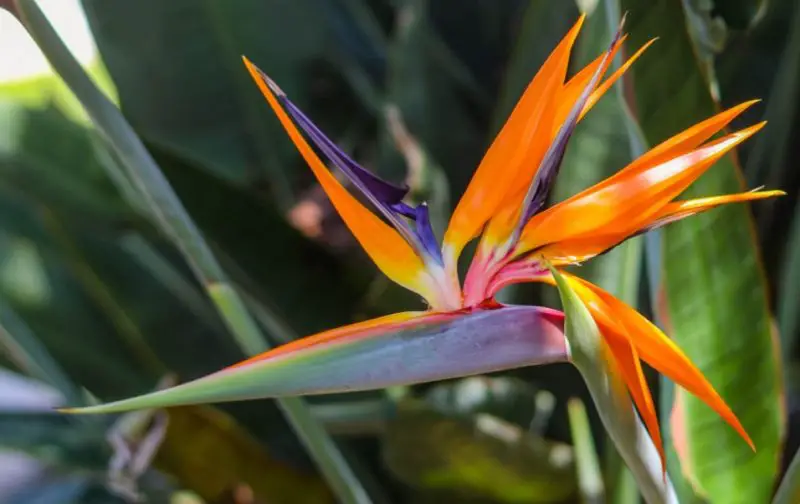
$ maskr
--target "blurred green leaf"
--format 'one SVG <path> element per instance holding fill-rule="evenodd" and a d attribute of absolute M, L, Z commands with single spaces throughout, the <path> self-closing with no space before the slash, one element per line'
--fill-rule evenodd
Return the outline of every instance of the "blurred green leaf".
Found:
<path fill-rule="evenodd" d="M 568 406 L 568 410 L 574 448 L 579 491 L 585 504 L 605 502 L 605 497 L 603 479 L 594 442 L 592 436 L 588 417 L 584 404 L 578 399 L 570 399 Z"/>
<path fill-rule="evenodd" d="M 800 501 L 800 450 L 794 454 L 790 464 L 776 492 L 772 504 L 791 504 Z"/>
<path fill-rule="evenodd" d="M 0 190 L 13 190 L 35 201 L 46 201 L 49 206 L 71 219 L 80 220 L 91 217 L 106 224 L 132 218 L 133 214 L 127 206 L 122 203 L 114 188 L 109 182 L 100 163 L 97 158 L 89 131 L 83 126 L 73 122 L 59 109 L 50 104 L 36 107 L 24 106 L 0 93 L 0 160 Z M 66 162 L 72 169 L 63 169 Z"/>
<path fill-rule="evenodd" d="M 790 359 L 797 347 L 797 341 L 800 334 L 800 314 L 797 308 L 798 299 L 800 299 L 800 285 L 794 279 L 800 278 L 800 205 L 798 205 L 792 220 L 792 228 L 785 249 L 785 258 L 782 268 L 782 279 L 779 290 L 777 311 L 778 319 L 778 326 L 781 336 L 783 355 L 786 360 Z"/>
<path fill-rule="evenodd" d="M 265 202 L 251 191 L 237 187 L 216 176 L 167 154 L 156 146 L 151 149 L 169 181 L 236 283 L 240 285 L 259 302 L 275 311 L 288 321 L 295 333 L 305 335 L 352 321 L 352 315 L 360 305 L 366 286 L 367 274 L 348 266 L 320 246 L 312 242 L 291 226 L 275 207 Z M 332 297 L 321 285 L 337 285 L 337 295 Z M 313 306 L 313 316 L 308 312 Z"/>
<path fill-rule="evenodd" d="M 76 468 L 102 475 L 106 471 L 111 452 L 110 447 L 106 442 L 104 429 L 97 423 L 76 422 L 74 418 L 50 412 L 15 412 L 2 411 L 0 415 L 0 447 L 25 452 L 50 465 Z"/>
<path fill-rule="evenodd" d="M 170 408 L 167 412 L 169 421 L 166 435 L 153 462 L 157 468 L 176 477 L 183 487 L 191 489 L 207 500 L 216 498 L 224 492 L 241 484 L 249 485 L 258 499 L 268 502 L 330 503 L 334 500 L 323 480 L 318 477 L 301 473 L 273 458 L 229 416 L 219 410 L 205 406 Z"/>
<path fill-rule="evenodd" d="M 241 484 L 249 485 L 257 497 L 266 501 L 322 503 L 332 502 L 332 496 L 322 480 L 317 477 L 300 472 L 277 460 L 263 449 L 233 418 L 219 410 L 206 406 L 177 407 L 168 410 L 168 426 L 164 438 L 158 446 L 153 468 L 177 480 L 181 487 L 191 489 L 206 499 L 213 499 Z M 113 431 L 110 422 L 94 423 L 75 422 L 75 418 L 53 413 L 25 412 L 21 413 L 1 412 L 0 417 L 0 448 L 16 450 L 29 454 L 51 466 L 85 475 L 95 482 L 105 481 L 114 449 L 108 442 Z M 140 443 L 140 432 L 123 432 L 120 439 L 134 447 Z M 149 491 L 147 478 L 141 491 Z"/>
<path fill-rule="evenodd" d="M 314 8 L 310 2 L 199 2 L 184 0 L 166 3 L 156 0 L 128 3 L 83 0 L 83 5 L 100 52 L 118 91 L 120 104 L 127 117 L 144 139 L 162 146 L 172 153 L 213 171 L 219 176 L 235 181 L 267 175 L 275 187 L 274 194 L 291 197 L 292 175 L 283 170 L 282 162 L 291 158 L 293 147 L 287 142 L 275 142 L 283 137 L 276 121 L 270 120 L 261 98 L 242 65 L 240 55 L 245 54 L 264 68 L 288 91 L 302 89 L 307 80 L 302 78 L 324 54 L 331 37 L 326 25 L 325 9 Z M 307 103 L 307 91 L 296 99 L 301 106 Z M 148 37 L 142 38 L 142 28 L 147 26 Z M 280 4 L 280 16 L 273 15 Z"/>
<path fill-rule="evenodd" d="M 84 404 L 83 397 L 79 390 L 49 353 L 42 343 L 35 335 L 20 316 L 0 297 L 0 352 L 7 353 L 13 363 L 29 376 L 37 379 L 57 389 L 64 397 L 67 402 L 78 404 Z"/>
<path fill-rule="evenodd" d="M 561 502 L 575 494 L 575 481 L 572 452 L 568 445 L 551 442 L 526 432 L 521 428 L 486 413 L 464 416 L 453 416 L 434 409 L 419 400 L 408 399 L 398 405 L 397 417 L 388 426 L 384 437 L 383 456 L 388 466 L 398 478 L 420 491 L 434 495 L 441 501 L 469 502 L 475 499 L 479 502 L 530 503 L 548 503 Z"/>
<path fill-rule="evenodd" d="M 105 239 L 113 230 L 114 223 L 128 214 L 102 176 L 102 169 L 93 156 L 93 149 L 88 131 L 70 121 L 54 108 L 31 109 L 6 102 L 3 106 L 6 113 L 0 114 L 4 123 L 0 152 L 0 191 L 3 195 L 0 214 L 0 239 L 4 266 L 0 275 L 0 291 L 9 304 L 44 342 L 47 348 L 77 382 L 94 388 L 114 377 L 118 387 L 131 387 L 131 377 L 142 375 L 132 369 L 132 359 L 124 355 L 124 349 L 94 295 L 85 274 L 78 274 L 77 267 L 90 274 L 93 268 L 64 250 L 64 241 L 53 235 L 51 224 L 55 215 L 62 227 L 79 228 L 66 237 L 71 242 L 81 242 L 79 249 L 91 241 L 96 250 L 113 246 Z M 82 351 L 70 334 L 81 334 L 81 343 L 99 351 L 105 358 Z M 63 169 L 65 165 L 76 167 L 71 176 Z"/>
<path fill-rule="evenodd" d="M 403 0 L 398 2 L 393 37 L 389 45 L 386 92 L 386 101 L 397 107 L 410 134 L 415 138 L 436 164 L 442 166 L 450 183 L 451 190 L 465 187 L 471 173 L 471 167 L 479 157 L 484 144 L 482 133 L 472 117 L 463 96 L 463 86 L 443 60 L 452 56 L 441 52 L 442 41 L 430 16 L 430 2 L 426 0 Z M 387 130 L 384 134 L 382 141 L 385 148 L 382 154 L 379 171 L 393 178 L 406 171 L 403 160 L 396 153 L 393 140 Z"/>
<path fill-rule="evenodd" d="M 722 18 L 729 27 L 740 30 L 747 29 L 760 19 L 770 4 L 775 3 L 775 0 L 712 0 L 713 12 L 718 16 Z"/>
<path fill-rule="evenodd" d="M 792 223 L 785 217 L 797 206 L 800 177 L 792 168 L 800 159 L 795 146 L 798 140 L 798 120 L 800 113 L 797 90 L 800 85 L 800 6 L 794 0 L 771 0 L 765 17 L 753 30 L 739 36 L 718 59 L 717 66 L 723 103 L 727 106 L 756 97 L 762 97 L 765 101 L 764 105 L 758 106 L 737 121 L 737 126 L 763 118 L 769 122 L 756 138 L 739 148 L 747 182 L 753 186 L 763 185 L 784 190 L 789 194 L 770 204 L 753 206 L 763 249 L 764 263 L 772 287 L 778 286 L 784 277 L 782 267 L 786 237 Z M 780 333 L 783 338 L 796 336 Z"/>
<path fill-rule="evenodd" d="M 109 146 L 119 158 L 126 174 L 148 205 L 147 209 L 157 223 L 179 249 L 201 283 L 207 288 L 213 285 L 225 286 L 225 304 L 217 304 L 217 311 L 226 323 L 231 335 L 245 354 L 254 355 L 269 348 L 269 344 L 244 306 L 244 301 L 228 283 L 225 273 L 167 180 L 141 141 L 119 111 L 96 86 L 68 50 L 46 17 L 33 0 L 18 0 L 16 4 L 21 19 L 29 34 L 84 107 L 94 124 L 102 133 Z M 366 492 L 347 464 L 335 443 L 311 415 L 303 401 L 296 398 L 278 399 L 279 405 L 299 436 L 338 495 L 347 502 L 361 502 L 370 500 Z M 116 175 L 115 167 L 107 166 L 111 176 Z M 221 299 L 211 297 L 216 303 Z"/>
<path fill-rule="evenodd" d="M 502 83 L 491 119 L 491 134 L 495 135 L 505 122 L 522 94 L 548 56 L 576 20 L 579 13 L 574 2 L 554 2 L 546 0 L 532 0 L 527 2 L 519 22 L 519 28 L 515 38 L 512 42 L 512 48 L 508 63 L 504 69 Z"/>
<path fill-rule="evenodd" d="M 728 402 L 752 437 L 758 450 L 755 454 L 721 419 L 696 398 L 678 394 L 682 407 L 681 423 L 673 424 L 673 439 L 681 440 L 677 450 L 684 455 L 683 468 L 696 483 L 696 491 L 732 502 L 759 502 L 768 500 L 776 473 L 783 427 L 781 416 L 780 364 L 776 358 L 776 341 L 771 331 L 763 276 L 760 266 L 752 219 L 746 206 L 737 205 L 715 210 L 667 227 L 664 232 L 663 285 L 668 317 L 668 332 Z M 685 29 L 684 11 L 679 3 L 668 1 L 645 2 L 637 0 L 622 0 L 623 9 L 629 11 L 628 24 L 631 43 L 635 48 L 656 35 L 660 39 L 633 68 L 635 111 L 649 143 L 654 144 L 713 114 L 718 109 L 709 93 L 709 85 L 693 56 L 692 40 Z M 715 195 L 742 191 L 741 175 L 732 157 L 726 157 L 688 189 L 686 196 Z M 729 484 L 732 479 L 745 482 L 733 490 Z"/>

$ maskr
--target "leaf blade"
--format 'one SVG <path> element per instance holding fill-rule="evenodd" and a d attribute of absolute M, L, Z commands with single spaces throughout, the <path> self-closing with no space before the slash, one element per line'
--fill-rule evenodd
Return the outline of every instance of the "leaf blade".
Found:
<path fill-rule="evenodd" d="M 735 502 L 768 501 L 776 469 L 781 439 L 779 365 L 775 358 L 759 254 L 753 234 L 753 224 L 747 208 L 738 205 L 715 210 L 669 226 L 663 231 L 663 293 L 666 297 L 669 333 L 729 403 L 755 441 L 758 451 L 755 455 L 709 410 L 694 398 L 686 398 L 683 414 L 689 443 L 687 453 L 694 474 L 704 493 Z M 634 47 L 655 35 L 661 39 L 633 69 L 635 109 L 647 140 L 652 144 L 715 113 L 719 109 L 712 99 L 702 66 L 697 62 L 681 4 L 667 1 L 622 0 L 623 9 L 629 11 L 630 40 Z M 728 155 L 685 192 L 686 197 L 733 193 L 743 190 L 741 176 L 733 158 Z M 745 480 L 749 483 L 733 491 L 726 483 L 731 478 Z M 722 452 L 714 447 L 725 446 Z"/>

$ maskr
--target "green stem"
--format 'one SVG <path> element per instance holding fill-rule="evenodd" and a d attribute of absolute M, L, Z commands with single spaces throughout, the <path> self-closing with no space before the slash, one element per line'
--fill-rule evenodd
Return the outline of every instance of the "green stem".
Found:
<path fill-rule="evenodd" d="M 588 416 L 584 405 L 579 399 L 573 398 L 568 401 L 568 413 L 572 438 L 576 459 L 576 465 L 578 477 L 578 487 L 585 504 L 604 502 L 604 486 L 596 450 L 592 436 Z"/>

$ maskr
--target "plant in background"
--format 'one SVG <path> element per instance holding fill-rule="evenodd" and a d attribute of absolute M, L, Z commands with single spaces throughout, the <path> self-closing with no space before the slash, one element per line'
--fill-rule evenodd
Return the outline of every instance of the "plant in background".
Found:
<path fill-rule="evenodd" d="M 434 235 L 425 203 L 413 207 L 404 201 L 408 189 L 384 181 L 357 164 L 324 135 L 271 79 L 245 58 L 245 65 L 349 229 L 376 264 L 390 279 L 422 296 L 431 308 L 423 312 L 403 312 L 323 332 L 274 349 L 213 374 L 173 388 L 125 400 L 67 411 L 83 413 L 99 413 L 215 401 L 374 389 L 568 359 L 571 351 L 563 333 L 563 313 L 544 308 L 502 305 L 494 297 L 506 285 L 523 282 L 556 283 L 554 268 L 582 263 L 639 234 L 725 204 L 778 196 L 782 191 L 757 191 L 687 200 L 675 200 L 682 192 L 726 153 L 758 131 L 764 123 L 709 140 L 755 102 L 748 102 L 720 113 L 666 140 L 609 178 L 550 208 L 544 208 L 569 140 L 578 122 L 647 47 L 643 47 L 607 79 L 603 79 L 624 38 L 619 30 L 607 51 L 571 78 L 565 79 L 570 53 L 584 20 L 583 15 L 546 60 L 487 152 L 451 218 L 440 248 Z M 605 358 L 627 386 L 665 466 L 657 413 L 639 361 L 643 360 L 703 400 L 756 449 L 738 419 L 708 381 L 675 344 L 643 316 L 601 288 L 563 271 L 559 272 L 585 305 L 601 332 Z M 363 205 L 330 173 L 297 127 L 372 204 L 388 224 Z M 458 258 L 465 245 L 480 234 L 481 239 L 461 289 L 457 271 Z"/>
<path fill-rule="evenodd" d="M 17 499 L 93 502 L 110 491 L 124 499 L 250 499 L 281 502 L 466 501 L 549 504 L 573 497 L 632 504 L 642 495 L 649 502 L 795 502 L 800 456 L 774 492 L 783 449 L 793 451 L 782 387 L 794 395 L 791 346 L 797 331 L 792 281 L 798 250 L 776 229 L 797 198 L 789 147 L 796 111 L 797 53 L 800 13 L 789 0 L 726 3 L 655 0 L 461 2 L 457 13 L 429 0 L 315 2 L 256 0 L 188 2 L 81 0 L 101 57 L 82 70 L 33 0 L 14 0 L 1 6 L 16 14 L 57 74 L 33 82 L 0 84 L 0 116 L 6 141 L 0 143 L 0 353 L 0 389 L 0 449 L 22 450 L 63 471 L 38 477 Z M 50 408 L 32 411 L 6 403 L 6 374 L 21 373 L 59 390 Z M 785 188 L 791 196 L 754 208 L 763 240 L 765 275 L 748 202 L 782 193 L 746 190 L 737 161 L 741 157 L 748 184 Z M 776 309 L 788 374 L 784 384 L 768 298 L 770 284 L 781 288 Z M 51 408 L 65 405 L 90 411 L 140 410 L 109 416 L 54 415 Z M 602 425 L 571 400 L 568 416 L 560 405 L 588 390 Z M 500 376 L 383 390 L 388 387 L 515 369 Z M 182 385 L 124 401 L 174 372 Z M 589 428 L 610 438 L 596 455 Z M 208 406 L 200 404 L 262 397 L 278 400 Z M 464 194 L 448 222 L 450 194 Z M 424 302 L 426 310 L 381 315 Z M 625 36 L 619 27 L 620 10 L 629 12 Z M 745 99 L 766 95 L 766 108 Z M 656 384 L 644 362 L 663 375 Z M 253 80 L 237 62 L 242 53 Z M 472 179 L 462 167 L 479 165 Z M 406 178 L 409 188 L 386 182 Z"/>

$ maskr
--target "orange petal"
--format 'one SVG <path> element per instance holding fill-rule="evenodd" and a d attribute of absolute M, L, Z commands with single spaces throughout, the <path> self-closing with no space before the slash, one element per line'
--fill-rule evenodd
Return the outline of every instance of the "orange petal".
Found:
<path fill-rule="evenodd" d="M 725 420 L 745 441 L 755 451 L 755 446 L 736 416 L 712 386 L 677 345 L 659 329 L 635 310 L 599 287 L 580 278 L 561 271 L 564 276 L 587 307 L 603 334 L 610 342 L 615 339 L 628 342 L 645 362 L 702 400 Z M 530 280 L 555 285 L 552 275 L 531 276 Z"/>
<path fill-rule="evenodd" d="M 662 464 L 662 472 L 666 472 L 666 462 L 660 430 L 657 411 L 640 362 L 639 356 L 634 346 L 624 337 L 608 338 L 606 342 L 619 367 L 621 374 L 627 385 L 634 402 L 657 450 Z"/>
<path fill-rule="evenodd" d="M 592 284 L 576 277 L 571 277 L 584 286 L 585 290 L 576 291 L 580 296 L 582 292 L 591 291 L 608 309 L 608 314 L 598 314 L 596 319 L 603 333 L 611 338 L 618 337 L 611 326 L 606 325 L 610 315 L 617 324 L 624 326 L 627 333 L 628 340 L 642 358 L 655 369 L 665 375 L 702 400 L 717 413 L 755 450 L 754 444 L 736 416 L 700 371 L 692 363 L 682 350 L 659 329 L 639 313 L 607 292 Z M 596 308 L 600 303 L 586 304 L 594 318 Z"/>
<path fill-rule="evenodd" d="M 772 191 L 754 191 L 743 193 L 694 199 L 669 203 L 658 212 L 646 226 L 635 230 L 628 230 L 618 233 L 590 235 L 566 240 L 547 245 L 537 250 L 537 255 L 544 257 L 553 262 L 579 263 L 587 260 L 610 249 L 636 234 L 660 227 L 725 204 L 750 201 L 785 195 L 783 191 L 776 190 Z"/>
<path fill-rule="evenodd" d="M 695 149 L 724 128 L 734 119 L 754 104 L 761 100 L 751 100 L 725 110 L 677 134 L 648 151 L 621 170 L 607 179 L 588 189 L 584 193 L 616 183 L 621 179 L 634 176 L 651 167 L 668 161 Z"/>
<path fill-rule="evenodd" d="M 753 191 L 727 195 L 707 197 L 669 203 L 658 212 L 653 221 L 648 227 L 650 229 L 662 226 L 711 209 L 724 204 L 751 201 L 786 195 L 785 191 L 775 190 L 769 191 Z"/>
<path fill-rule="evenodd" d="M 562 88 L 572 47 L 585 18 L 583 14 L 547 59 L 527 88 L 502 129 L 486 153 L 453 213 L 444 238 L 445 260 L 451 263 L 455 262 L 466 244 L 476 236 L 505 203 L 516 197 L 521 200 L 549 143 L 552 117 L 558 95 Z M 545 136 L 538 133 L 547 130 Z"/>
<path fill-rule="evenodd" d="M 617 365 L 617 369 L 624 380 L 657 450 L 662 464 L 662 470 L 666 471 L 665 458 L 656 408 L 642 369 L 638 353 L 626 331 L 626 327 L 617 319 L 617 315 L 605 301 L 590 288 L 595 286 L 563 271 L 561 273 L 585 304 L 600 328 L 609 349 Z M 539 278 L 543 282 L 554 285 L 554 280 L 550 274 Z"/>
<path fill-rule="evenodd" d="M 607 59 L 605 57 L 606 51 L 579 71 L 564 84 L 559 101 L 552 136 L 554 136 L 569 113 L 572 106 L 591 80 L 600 65 L 604 66 L 601 75 L 605 73 L 627 38 L 627 35 L 622 35 L 612 48 Z M 589 101 L 582 111 L 580 118 L 589 110 Z M 591 96 L 600 88 L 600 84 L 590 96 L 591 103 Z"/>
<path fill-rule="evenodd" d="M 434 290 L 422 261 L 409 244 L 391 227 L 385 223 L 351 195 L 329 171 L 307 142 L 280 105 L 273 92 L 279 89 L 261 71 L 246 58 L 243 58 L 248 70 L 291 139 L 309 166 L 339 214 L 360 244 L 382 272 L 392 280 L 405 287 L 418 293 L 430 301 L 434 296 Z"/>
<path fill-rule="evenodd" d="M 608 78 L 599 85 L 597 89 L 593 92 L 583 110 L 582 109 L 581 118 L 585 115 L 604 94 L 630 67 L 656 39 L 652 39 L 646 43 L 629 58 Z"/>
<path fill-rule="evenodd" d="M 693 151 L 648 168 L 628 177 L 612 177 L 614 184 L 607 180 L 534 216 L 524 229 L 515 250 L 515 257 L 545 245 L 576 238 L 631 233 L 646 225 L 660 209 L 682 192 L 705 171 L 730 150 L 760 129 L 764 123 L 760 123 L 743 130 L 733 133 Z"/>
<path fill-rule="evenodd" d="M 554 123 L 553 136 L 557 133 L 558 128 L 567 116 L 571 107 L 590 80 L 597 69 L 603 62 L 605 54 L 601 55 L 577 73 L 564 85 Z M 629 58 L 610 76 L 597 86 L 590 96 L 580 115 L 581 120 L 594 105 L 643 53 L 656 39 L 652 39 L 645 44 Z M 606 68 L 610 65 L 627 37 L 627 35 L 623 35 L 613 48 L 610 55 L 605 64 Z"/>

